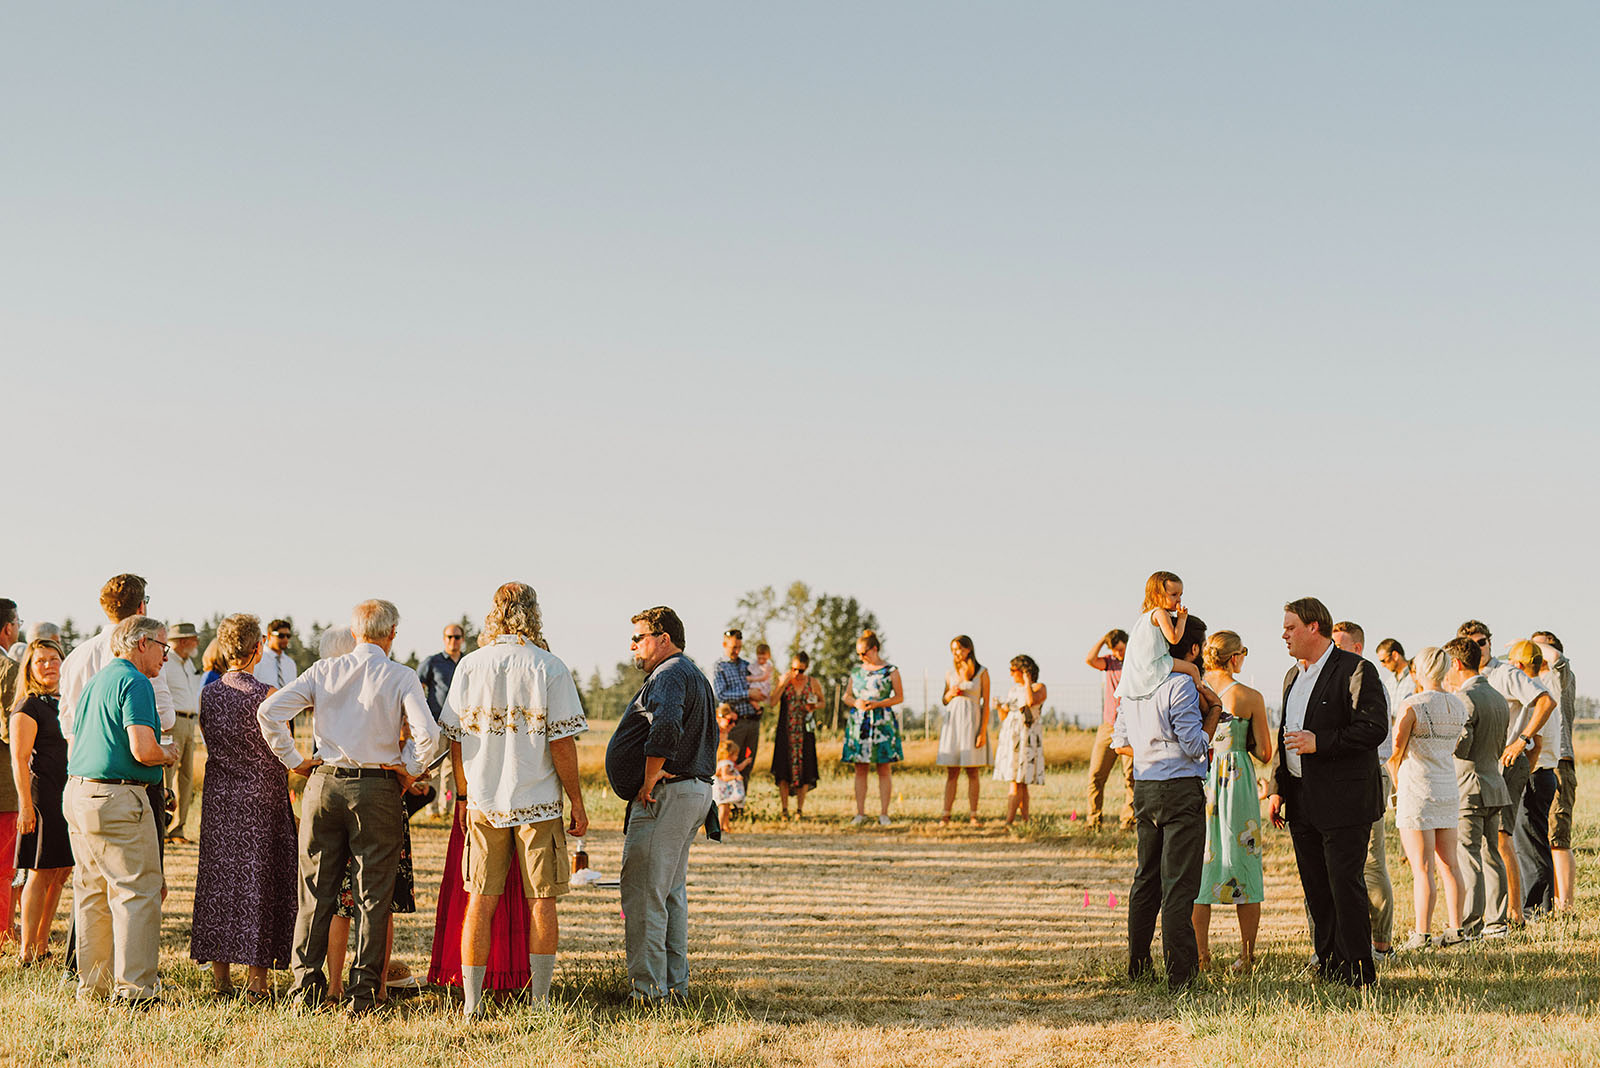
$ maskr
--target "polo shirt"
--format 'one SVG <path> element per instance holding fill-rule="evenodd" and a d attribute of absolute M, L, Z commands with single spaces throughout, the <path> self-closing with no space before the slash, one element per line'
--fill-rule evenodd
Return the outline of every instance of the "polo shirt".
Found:
<path fill-rule="evenodd" d="M 134 758 L 126 729 L 133 726 L 147 726 L 158 738 L 161 730 L 152 682 L 127 659 L 115 658 L 91 678 L 78 700 L 74 720 L 74 735 L 68 762 L 68 775 L 94 779 L 127 779 L 160 784 L 164 770 L 159 765 L 144 765 Z"/>

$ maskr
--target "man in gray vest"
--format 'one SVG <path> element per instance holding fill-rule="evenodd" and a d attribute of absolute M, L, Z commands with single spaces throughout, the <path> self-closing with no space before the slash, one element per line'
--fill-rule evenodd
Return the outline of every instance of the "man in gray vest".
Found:
<path fill-rule="evenodd" d="M 1509 704 L 1479 672 L 1482 655 L 1478 644 L 1460 636 L 1442 647 L 1451 660 L 1445 684 L 1468 705 L 1468 717 L 1455 756 L 1459 794 L 1458 854 L 1464 877 L 1462 930 L 1467 939 L 1504 937 L 1507 932 L 1507 878 L 1498 843 L 1499 822 L 1511 800 L 1500 765 L 1510 718 Z"/>

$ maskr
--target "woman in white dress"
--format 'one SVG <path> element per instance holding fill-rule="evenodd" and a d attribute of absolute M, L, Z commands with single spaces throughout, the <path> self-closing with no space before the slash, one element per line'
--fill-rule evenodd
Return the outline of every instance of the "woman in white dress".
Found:
<path fill-rule="evenodd" d="M 967 635 L 959 635 L 951 641 L 953 667 L 946 677 L 943 698 L 946 708 L 940 736 L 937 764 L 948 769 L 941 826 L 948 827 L 961 773 L 967 774 L 971 826 L 979 826 L 980 771 L 988 766 L 988 723 L 990 703 L 990 678 L 976 658 L 972 641 Z"/>
<path fill-rule="evenodd" d="M 1430 930 L 1434 904 L 1433 869 L 1437 858 L 1446 903 L 1447 926 L 1439 944 L 1447 946 L 1462 942 L 1461 926 L 1463 882 L 1457 852 L 1459 801 L 1454 754 L 1469 712 L 1461 698 L 1441 689 L 1450 658 L 1439 648 L 1430 647 L 1421 651 L 1414 662 L 1414 675 L 1422 689 L 1401 703 L 1394 728 L 1394 753 L 1388 764 L 1396 785 L 1396 824 L 1413 873 L 1415 928 L 1408 940 L 1397 948 L 1408 952 L 1433 945 Z"/>
<path fill-rule="evenodd" d="M 1039 667 L 1032 657 L 1025 654 L 1013 658 L 1009 665 L 1013 686 L 998 710 L 1001 720 L 996 744 L 994 780 L 1009 783 L 1005 827 L 1011 828 L 1018 816 L 1025 822 L 1029 819 L 1029 786 L 1044 784 L 1042 709 L 1048 690 L 1038 679 Z"/>

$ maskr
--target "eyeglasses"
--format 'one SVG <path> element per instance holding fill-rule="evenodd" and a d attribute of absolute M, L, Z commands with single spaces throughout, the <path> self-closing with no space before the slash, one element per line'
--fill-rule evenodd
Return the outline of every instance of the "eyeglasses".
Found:
<path fill-rule="evenodd" d="M 445 640 L 451 640 L 458 641 L 463 640 L 463 634 L 445 634 L 444 636 Z"/>
<path fill-rule="evenodd" d="M 147 635 L 143 640 L 148 641 L 161 646 L 163 650 L 163 660 L 167 659 L 169 647 L 168 643 L 159 640 Z"/>
<path fill-rule="evenodd" d="M 663 632 L 650 632 L 643 634 L 635 634 L 630 637 L 630 645 L 636 645 L 645 639 L 651 637 L 661 634 Z"/>
<path fill-rule="evenodd" d="M 274 637 L 281 639 L 287 640 L 291 638 L 291 632 L 287 631 L 274 632 Z"/>

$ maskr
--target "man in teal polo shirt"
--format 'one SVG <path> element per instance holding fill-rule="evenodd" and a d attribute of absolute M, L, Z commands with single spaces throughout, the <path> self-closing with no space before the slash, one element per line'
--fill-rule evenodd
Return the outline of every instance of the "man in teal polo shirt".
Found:
<path fill-rule="evenodd" d="M 150 802 L 146 787 L 162 782 L 162 767 L 175 762 L 176 752 L 159 744 L 160 725 L 152 682 L 166 658 L 165 628 L 159 621 L 138 614 L 119 623 L 109 638 L 113 660 L 93 677 L 78 700 L 63 803 L 75 859 L 73 875 L 80 998 L 110 995 L 134 1007 L 148 1007 L 159 1000 L 158 963 L 163 885 L 159 847 L 162 824 Z"/>

